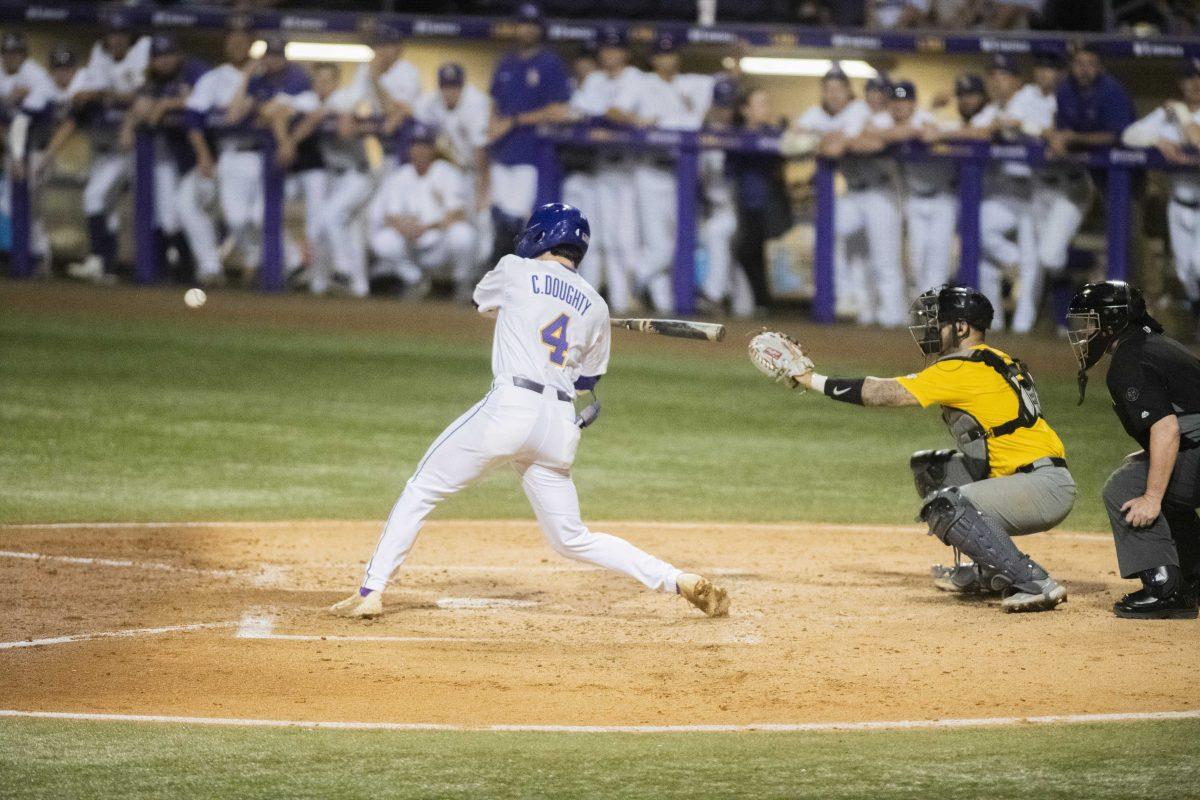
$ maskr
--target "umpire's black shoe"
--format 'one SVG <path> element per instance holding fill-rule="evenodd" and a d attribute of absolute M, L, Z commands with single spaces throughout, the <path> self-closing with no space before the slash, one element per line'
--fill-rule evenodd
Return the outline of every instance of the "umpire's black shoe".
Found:
<path fill-rule="evenodd" d="M 1164 597 L 1157 597 L 1145 588 L 1127 595 L 1113 605 L 1113 611 L 1117 617 L 1129 619 L 1196 619 L 1199 613 L 1196 596 L 1185 583 L 1171 594 Z"/>

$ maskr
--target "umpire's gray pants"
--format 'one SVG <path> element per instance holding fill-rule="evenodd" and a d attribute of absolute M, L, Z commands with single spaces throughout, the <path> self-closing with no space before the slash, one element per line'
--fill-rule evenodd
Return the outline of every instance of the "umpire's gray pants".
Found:
<path fill-rule="evenodd" d="M 1110 476 L 1103 489 L 1103 498 L 1113 532 L 1119 568 L 1122 578 L 1132 578 L 1142 571 L 1162 566 L 1179 566 L 1187 573 L 1197 574 L 1200 570 L 1200 520 L 1195 511 L 1200 504 L 1200 447 L 1179 452 L 1162 505 L 1162 513 L 1149 527 L 1135 528 L 1129 525 L 1120 509 L 1127 501 L 1143 495 L 1146 489 L 1150 456 L 1144 451 L 1129 455 Z"/>
<path fill-rule="evenodd" d="M 1068 469 L 1064 467 L 1048 466 L 1028 473 L 1015 473 L 1011 475 L 986 479 L 961 486 L 960 491 L 977 509 L 999 523 L 1011 537 L 1047 531 L 1061 523 L 1071 511 L 1076 495 L 1076 485 Z"/>

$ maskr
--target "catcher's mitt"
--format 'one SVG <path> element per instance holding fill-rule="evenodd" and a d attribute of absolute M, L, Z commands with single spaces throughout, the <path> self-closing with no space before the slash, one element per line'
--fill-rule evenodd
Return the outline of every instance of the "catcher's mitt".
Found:
<path fill-rule="evenodd" d="M 761 372 L 777 381 L 783 381 L 793 388 L 799 385 L 794 376 L 802 375 L 813 370 L 814 366 L 812 360 L 805 355 L 801 346 L 796 340 L 784 333 L 775 331 L 764 331 L 751 338 L 749 346 L 749 358 Z"/>

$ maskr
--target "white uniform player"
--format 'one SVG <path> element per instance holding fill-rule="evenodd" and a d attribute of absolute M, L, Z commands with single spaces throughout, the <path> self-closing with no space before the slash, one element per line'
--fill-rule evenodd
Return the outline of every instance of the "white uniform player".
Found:
<path fill-rule="evenodd" d="M 669 312 L 674 308 L 673 271 L 678 220 L 678 193 L 674 161 L 669 155 L 650 153 L 640 158 L 634 172 L 641 232 L 641 255 L 635 264 L 641 291 L 647 292 L 653 308 L 659 312 Z M 674 36 L 662 33 L 656 41 L 651 61 L 654 71 L 646 74 L 636 82 L 636 92 L 629 97 L 620 94 L 616 99 L 617 107 L 633 116 L 642 124 L 663 129 L 692 131 L 700 129 L 711 102 L 714 76 L 679 73 L 679 57 Z"/>
<path fill-rule="evenodd" d="M 835 224 L 838 242 L 835 288 L 840 313 L 855 312 L 861 325 L 878 324 L 888 327 L 899 327 L 907 322 L 907 307 L 902 264 L 902 222 L 899 198 L 894 186 L 892 170 L 883 158 L 850 157 L 842 161 L 841 168 L 848 190 L 837 202 Z M 836 68 L 821 79 L 822 103 L 810 108 L 792 124 L 796 131 L 822 134 L 822 152 L 837 157 L 846 155 L 850 145 L 866 128 L 873 115 L 865 102 L 853 99 L 848 79 L 841 70 Z"/>
<path fill-rule="evenodd" d="M 1200 60 L 1187 62 L 1180 83 L 1183 100 L 1168 101 L 1126 129 L 1121 137 L 1124 145 L 1132 147 L 1156 147 L 1168 161 L 1178 164 L 1194 164 L 1194 159 L 1184 152 L 1184 147 L 1200 147 Z M 1168 204 L 1167 213 L 1170 240 L 1177 275 L 1194 315 L 1200 318 L 1200 174 L 1192 169 L 1171 172 L 1171 198 Z"/>
<path fill-rule="evenodd" d="M 368 214 L 370 250 L 380 260 L 372 275 L 396 275 L 409 287 L 420 284 L 427 286 L 428 273 L 449 268 L 459 293 L 472 276 L 476 257 L 475 230 L 467 219 L 465 177 L 460 169 L 446 160 L 437 158 L 436 145 L 437 130 L 422 123 L 414 123 L 410 130 L 410 161 L 386 177 L 371 204 Z"/>
<path fill-rule="evenodd" d="M 956 175 L 953 163 L 937 160 L 904 162 L 901 166 L 901 176 L 905 191 L 904 200 L 905 221 L 907 230 L 907 252 L 911 273 L 909 296 L 912 300 L 929 287 L 948 284 L 952 274 L 953 246 L 958 214 L 958 199 L 955 190 Z M 871 123 L 886 143 L 919 140 L 927 131 L 941 127 L 936 115 L 916 105 L 917 96 L 915 87 L 911 81 L 899 81 L 891 86 L 891 97 L 887 114 L 873 119 Z"/>
<path fill-rule="evenodd" d="M 453 162 L 465 173 L 465 208 L 475 229 L 478 255 L 476 266 L 481 265 L 492 250 L 494 234 L 490 210 L 488 183 L 489 170 L 486 146 L 488 142 L 487 128 L 491 112 L 491 100 L 483 91 L 466 82 L 464 68 L 456 63 L 446 63 L 438 69 L 438 88 L 421 95 L 414 110 L 414 117 L 440 131 L 443 146 Z"/>
<path fill-rule="evenodd" d="M 577 274 L 576 267 L 586 251 L 589 233 L 586 219 L 572 206 L 553 204 L 537 209 L 517 244 L 517 254 L 506 256 L 475 286 L 474 299 L 481 312 L 496 315 L 492 362 L 494 381 L 486 396 L 447 428 L 427 451 L 390 514 L 359 591 L 329 610 L 343 617 L 371 617 L 382 613 L 381 593 L 409 553 L 426 518 L 442 500 L 501 464 L 513 464 L 548 543 L 561 555 L 620 572 L 657 591 L 681 593 L 712 617 L 728 611 L 727 593 L 697 575 L 688 574 L 618 538 L 589 530 L 582 522 L 571 469 L 582 433 L 572 404 L 577 389 L 591 389 L 608 368 L 610 345 L 609 309 L 600 295 Z"/>
<path fill-rule="evenodd" d="M 630 280 L 636 273 L 640 250 L 638 212 L 638 195 L 634 179 L 637 157 L 624 150 L 601 148 L 597 151 L 594 184 L 595 206 L 588 211 L 597 222 L 596 239 L 604 258 L 580 267 L 587 281 L 597 287 L 604 283 L 610 307 L 617 314 L 627 314 L 631 301 Z M 583 118 L 603 118 L 622 123 L 635 121 L 621 107 L 637 96 L 638 86 L 645 76 L 642 71 L 628 64 L 628 53 L 622 31 L 606 27 L 600 31 L 597 56 L 600 68 L 588 75 L 571 99 L 572 110 Z"/>

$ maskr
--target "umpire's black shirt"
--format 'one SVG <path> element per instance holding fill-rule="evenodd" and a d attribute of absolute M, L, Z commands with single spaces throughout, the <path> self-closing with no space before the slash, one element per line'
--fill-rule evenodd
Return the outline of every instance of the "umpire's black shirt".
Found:
<path fill-rule="evenodd" d="M 1123 336 L 1113 354 L 1106 381 L 1116 413 L 1127 433 L 1145 449 L 1149 449 L 1151 427 L 1162 418 L 1174 414 L 1178 416 L 1181 432 L 1181 450 L 1200 445 L 1200 360 L 1175 340 L 1153 331 L 1147 327 L 1141 327 Z"/>

